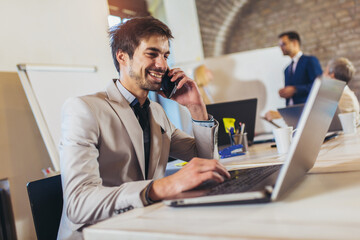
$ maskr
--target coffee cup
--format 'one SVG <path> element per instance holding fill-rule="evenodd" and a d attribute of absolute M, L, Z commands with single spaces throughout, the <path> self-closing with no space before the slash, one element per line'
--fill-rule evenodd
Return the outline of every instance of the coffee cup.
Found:
<path fill-rule="evenodd" d="M 294 133 L 293 127 L 281 127 L 283 128 L 279 128 L 273 129 L 273 136 L 274 134 L 277 150 L 279 154 L 283 154 L 287 153 L 290 147 L 292 139 L 293 131 Z"/>
<path fill-rule="evenodd" d="M 348 113 L 342 113 L 338 114 L 343 130 L 344 134 L 349 134 L 356 133 L 357 130 L 356 125 L 356 113 L 354 112 L 350 112 Z"/>

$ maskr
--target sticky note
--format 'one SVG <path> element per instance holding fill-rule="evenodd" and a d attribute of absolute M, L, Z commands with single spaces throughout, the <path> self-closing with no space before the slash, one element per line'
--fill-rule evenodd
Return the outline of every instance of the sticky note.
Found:
<path fill-rule="evenodd" d="M 187 164 L 189 162 L 183 162 L 175 164 L 175 166 L 181 167 Z"/>
<path fill-rule="evenodd" d="M 223 118 L 223 121 L 226 133 L 229 133 L 229 129 L 231 128 L 235 129 L 235 119 L 233 118 Z"/>

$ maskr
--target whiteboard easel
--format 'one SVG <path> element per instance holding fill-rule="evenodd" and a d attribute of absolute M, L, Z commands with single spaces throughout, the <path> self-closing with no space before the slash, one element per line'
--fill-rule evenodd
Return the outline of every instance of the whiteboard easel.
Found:
<path fill-rule="evenodd" d="M 104 88 L 104 84 L 99 78 L 97 74 L 97 70 L 95 66 L 66 66 L 23 64 L 17 65 L 18 73 L 26 95 L 38 126 L 46 147 L 48 151 L 55 170 L 60 172 L 60 166 L 58 146 L 61 138 L 61 112 L 62 106 L 66 99 L 70 97 L 88 94 L 98 91 Z"/>

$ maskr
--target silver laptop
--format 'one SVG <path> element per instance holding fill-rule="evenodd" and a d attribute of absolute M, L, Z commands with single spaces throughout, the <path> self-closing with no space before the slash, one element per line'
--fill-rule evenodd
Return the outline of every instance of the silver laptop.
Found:
<path fill-rule="evenodd" d="M 307 101 L 302 112 L 293 141 L 285 160 L 284 164 L 231 171 L 232 178 L 220 184 L 211 181 L 205 182 L 195 189 L 180 194 L 173 199 L 169 199 L 162 201 L 167 205 L 177 207 L 185 206 L 244 203 L 269 202 L 277 200 L 289 190 L 293 188 L 294 184 L 300 181 L 309 170 L 313 167 L 330 124 L 337 108 L 338 102 L 345 86 L 345 82 L 327 78 L 317 78 L 314 82 Z"/>
<path fill-rule="evenodd" d="M 279 108 L 277 109 L 287 125 L 292 127 L 297 128 L 298 123 L 302 112 L 304 107 L 304 104 L 295 104 L 297 105 L 287 106 L 289 107 Z M 328 132 L 333 132 L 342 131 L 342 128 L 340 120 L 338 116 L 339 112 L 340 113 L 338 108 L 337 108 L 333 118 L 329 127 Z"/>

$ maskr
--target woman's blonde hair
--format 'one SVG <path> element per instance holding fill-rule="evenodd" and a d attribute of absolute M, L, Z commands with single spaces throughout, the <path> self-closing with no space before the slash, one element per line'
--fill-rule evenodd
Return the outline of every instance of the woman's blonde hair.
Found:
<path fill-rule="evenodd" d="M 194 75 L 194 79 L 198 86 L 198 87 L 202 87 L 207 85 L 211 80 L 211 73 L 209 72 L 210 70 L 203 64 L 199 66 L 195 69 Z"/>
<path fill-rule="evenodd" d="M 209 104 L 213 103 L 212 97 L 209 94 L 206 90 L 206 86 L 208 85 L 212 78 L 212 74 L 210 70 L 203 64 L 202 64 L 195 69 L 194 74 L 194 79 L 199 89 L 199 91 L 205 104 Z"/>

